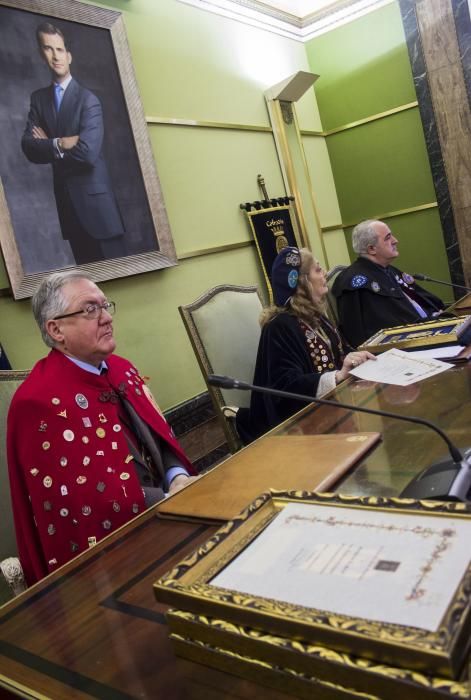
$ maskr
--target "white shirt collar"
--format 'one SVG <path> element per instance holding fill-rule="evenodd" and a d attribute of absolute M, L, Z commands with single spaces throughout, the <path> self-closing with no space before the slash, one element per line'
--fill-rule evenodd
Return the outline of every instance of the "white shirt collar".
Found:
<path fill-rule="evenodd" d="M 88 363 L 67 355 L 64 353 L 65 356 L 77 366 L 91 373 L 96 375 L 100 375 L 103 369 L 109 369 L 105 361 L 101 362 L 99 367 L 97 367 Z"/>
<path fill-rule="evenodd" d="M 63 89 L 64 93 L 72 79 L 72 77 L 70 74 L 65 80 L 59 83 L 56 81 L 54 81 L 53 85 L 61 85 L 59 86 Z"/>

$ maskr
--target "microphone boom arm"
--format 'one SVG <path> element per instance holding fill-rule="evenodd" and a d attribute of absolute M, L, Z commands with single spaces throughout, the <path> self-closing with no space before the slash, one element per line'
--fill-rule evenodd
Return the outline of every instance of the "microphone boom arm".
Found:
<path fill-rule="evenodd" d="M 440 284 L 454 288 L 462 289 L 468 292 L 471 292 L 471 288 L 467 287 L 463 285 L 451 283 L 440 280 L 433 278 L 421 273 L 413 273 L 412 276 L 415 280 L 422 281 L 432 282 Z"/>
<path fill-rule="evenodd" d="M 400 414 L 368 408 L 351 405 L 343 402 L 340 404 L 335 401 L 289 392 L 258 386 L 226 376 L 216 375 L 209 375 L 207 380 L 210 385 L 222 388 L 255 391 L 284 398 L 289 398 L 307 403 L 311 402 L 315 403 L 364 413 L 401 420 L 407 422 L 411 422 L 428 427 L 434 431 L 444 440 L 448 447 L 449 452 L 455 464 L 459 464 L 463 461 L 463 456 L 456 446 L 452 443 L 448 437 L 439 427 L 425 419 L 412 416 L 403 416 Z"/>

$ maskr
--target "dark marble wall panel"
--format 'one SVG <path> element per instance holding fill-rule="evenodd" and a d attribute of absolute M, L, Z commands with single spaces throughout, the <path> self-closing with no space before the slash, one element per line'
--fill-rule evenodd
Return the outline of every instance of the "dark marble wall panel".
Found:
<path fill-rule="evenodd" d="M 419 29 L 415 4 L 415 0 L 399 0 L 414 82 L 428 153 L 443 232 L 452 282 L 459 284 L 464 284 L 464 275 L 450 194 L 430 89 L 427 73 L 427 69 Z M 456 0 L 464 4 L 468 0 Z"/>
<path fill-rule="evenodd" d="M 468 0 L 452 0 L 453 13 L 454 17 L 457 37 L 459 46 L 461 62 L 463 70 L 465 83 L 469 102 L 471 99 L 471 21 Z"/>
<path fill-rule="evenodd" d="M 452 4 L 456 31 L 459 47 L 460 56 L 468 100 L 468 105 L 471 101 L 471 24 L 470 9 L 468 0 L 451 0 Z M 463 215 L 468 221 L 467 212 L 463 212 Z"/>

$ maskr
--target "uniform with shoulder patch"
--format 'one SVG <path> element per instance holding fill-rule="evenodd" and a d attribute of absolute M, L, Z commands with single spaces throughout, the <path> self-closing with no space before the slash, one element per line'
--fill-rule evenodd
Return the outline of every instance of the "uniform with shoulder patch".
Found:
<path fill-rule="evenodd" d="M 437 297 L 416 284 L 413 277 L 392 266 L 385 268 L 372 262 L 368 258 L 359 257 L 354 263 L 339 274 L 332 287 L 332 294 L 336 297 L 341 333 L 353 347 L 358 347 L 379 330 L 409 323 L 419 322 L 423 320 L 410 301 L 406 298 L 405 293 L 424 309 L 429 316 L 445 307 L 443 302 Z"/>
<path fill-rule="evenodd" d="M 368 278 L 364 275 L 355 275 L 351 280 L 350 284 L 353 289 L 356 289 L 364 287 L 367 283 L 368 282 Z"/>

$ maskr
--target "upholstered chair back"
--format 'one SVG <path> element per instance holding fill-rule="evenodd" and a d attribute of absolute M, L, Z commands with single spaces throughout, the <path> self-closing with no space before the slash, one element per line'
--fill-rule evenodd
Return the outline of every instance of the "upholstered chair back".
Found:
<path fill-rule="evenodd" d="M 337 326 L 339 325 L 339 321 L 337 303 L 335 296 L 331 292 L 332 287 L 336 278 L 347 266 L 345 265 L 336 265 L 328 271 L 326 276 L 329 292 L 328 290 L 327 300 L 328 314 L 332 322 Z"/>
<path fill-rule="evenodd" d="M 179 307 L 183 321 L 189 336 L 205 381 L 209 374 L 227 375 L 252 383 L 260 334 L 259 317 L 262 310 L 262 302 L 256 287 L 248 286 L 220 285 L 208 291 L 193 302 Z M 221 408 L 225 405 L 244 407 L 250 404 L 250 392 L 214 388 L 207 385 L 217 414 L 221 420 L 229 446 L 233 451 L 241 446 L 232 422 L 228 422 L 222 415 Z"/>

